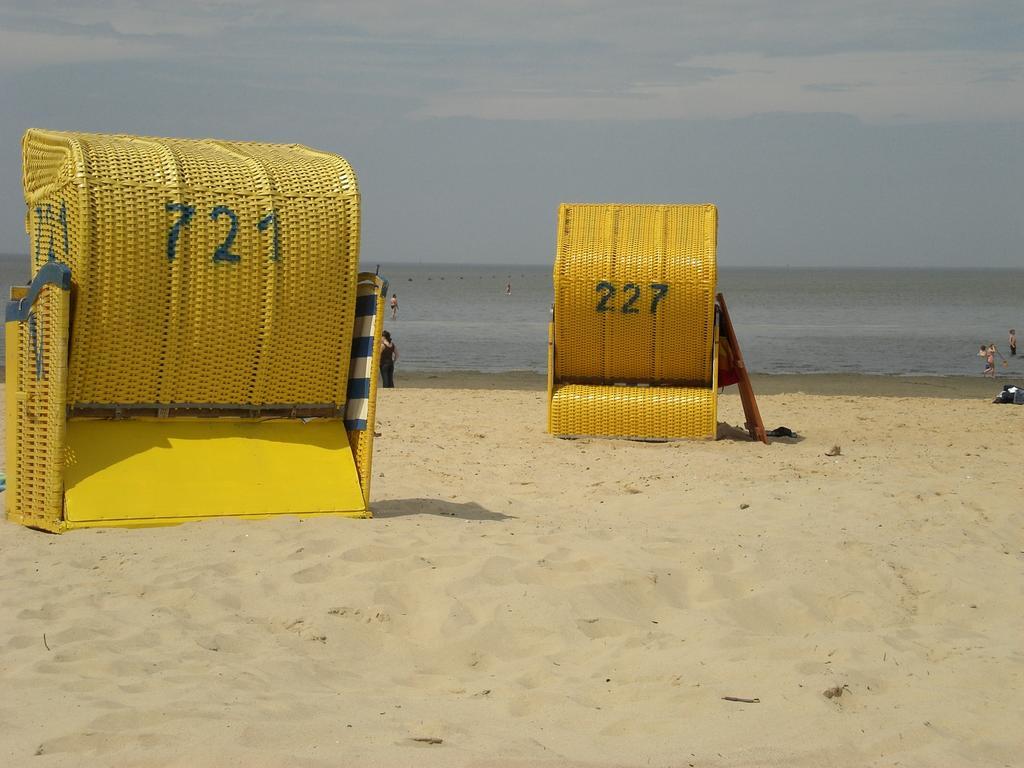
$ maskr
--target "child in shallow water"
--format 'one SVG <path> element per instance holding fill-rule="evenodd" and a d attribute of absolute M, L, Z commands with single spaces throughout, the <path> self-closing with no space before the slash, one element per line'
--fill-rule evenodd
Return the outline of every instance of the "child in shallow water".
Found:
<path fill-rule="evenodd" d="M 985 365 L 983 375 L 987 377 L 995 377 L 994 358 L 994 351 L 991 347 L 981 343 L 978 356 L 983 358 L 985 361 Z"/>

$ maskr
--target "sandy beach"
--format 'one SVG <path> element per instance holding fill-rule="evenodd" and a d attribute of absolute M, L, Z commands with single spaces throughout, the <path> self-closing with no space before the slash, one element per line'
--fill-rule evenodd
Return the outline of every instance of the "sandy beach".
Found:
<path fill-rule="evenodd" d="M 373 492 L 375 519 L 218 520 L 157 529 L 76 531 L 56 537 L 0 522 L 0 686 L 0 764 L 7 766 L 739 766 L 1012 766 L 1024 762 L 1024 613 L 1024 407 L 990 404 L 1002 381 L 868 377 L 758 377 L 765 426 L 787 425 L 801 436 L 766 446 L 746 441 L 734 388 L 720 399 L 720 441 L 660 443 L 555 439 L 545 433 L 545 401 L 536 376 L 406 375 L 399 370 L 399 389 L 380 391 Z"/>

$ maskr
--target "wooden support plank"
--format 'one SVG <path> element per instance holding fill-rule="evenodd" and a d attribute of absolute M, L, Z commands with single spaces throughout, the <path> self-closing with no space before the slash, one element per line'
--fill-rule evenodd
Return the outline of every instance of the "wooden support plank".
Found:
<path fill-rule="evenodd" d="M 721 332 L 729 342 L 732 352 L 732 363 L 738 378 L 737 383 L 746 420 L 745 426 L 752 438 L 767 444 L 768 440 L 749 377 L 723 294 L 718 292 L 717 301 L 720 309 L 721 323 Z"/>

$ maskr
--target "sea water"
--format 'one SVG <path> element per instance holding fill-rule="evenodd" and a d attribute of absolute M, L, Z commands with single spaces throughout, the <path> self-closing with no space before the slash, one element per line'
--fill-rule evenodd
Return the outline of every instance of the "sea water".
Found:
<path fill-rule="evenodd" d="M 724 293 L 749 370 L 763 373 L 838 372 L 910 375 L 980 374 L 984 361 L 976 355 L 980 344 L 992 342 L 1008 357 L 1007 330 L 1014 326 L 1024 338 L 1024 270 L 748 269 L 721 268 L 718 289 Z M 547 328 L 553 295 L 551 267 L 393 265 L 381 265 L 381 274 L 390 279 L 390 291 L 398 294 L 398 319 L 385 321 L 400 349 L 400 366 L 415 370 L 546 370 Z M 1023 357 L 1011 361 L 1010 369 L 1024 373 Z"/>
<path fill-rule="evenodd" d="M 980 344 L 994 342 L 1008 358 L 1007 330 L 1013 326 L 1024 340 L 1024 270 L 834 269 L 742 269 L 721 267 L 718 288 L 724 292 L 749 370 L 762 373 L 834 372 L 909 375 L 981 374 L 984 360 L 976 355 Z M 388 309 L 385 324 L 400 348 L 399 368 L 410 370 L 545 371 L 547 335 L 553 292 L 551 266 L 479 266 L 382 264 L 379 268 L 399 302 L 396 320 Z M 26 281 L 28 256 L 0 256 L 0 280 L 5 286 Z M 1024 353 L 1004 367 L 997 357 L 999 372 L 1024 376 Z M 373 271 L 378 265 L 364 263 L 361 268 Z"/>

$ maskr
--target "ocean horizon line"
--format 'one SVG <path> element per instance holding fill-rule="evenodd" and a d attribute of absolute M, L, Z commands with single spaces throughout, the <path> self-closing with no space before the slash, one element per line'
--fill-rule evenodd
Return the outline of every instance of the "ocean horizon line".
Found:
<path fill-rule="evenodd" d="M 850 266 L 842 265 L 780 265 L 724 264 L 719 260 L 718 271 L 743 270 L 785 271 L 790 270 L 821 271 L 862 271 L 885 272 L 916 271 L 960 272 L 1024 272 L 1024 267 L 1004 267 L 904 265 L 881 265 L 877 266 L 867 265 Z M 529 268 L 540 267 L 553 268 L 553 260 L 548 262 L 535 262 L 515 264 L 507 263 L 451 262 L 380 261 L 380 266 L 411 267 L 433 267 L 456 268 L 463 267 L 486 268 Z"/>
<path fill-rule="evenodd" d="M 741 270 L 746 271 L 787 271 L 791 270 L 833 272 L 909 272 L 924 271 L 947 272 L 983 272 L 987 273 L 1004 272 L 1024 272 L 1024 267 L 990 266 L 965 266 L 896 264 L 874 265 L 835 265 L 794 264 L 774 265 L 739 264 L 723 263 L 720 256 L 718 267 L 719 271 Z M 378 261 L 361 259 L 360 265 L 364 270 L 373 265 L 404 268 L 411 267 L 461 268 L 466 267 L 486 269 L 553 268 L 553 257 L 546 261 L 515 263 L 503 262 L 443 261 L 386 260 Z M 0 259 L 11 260 L 21 259 L 30 260 L 29 253 L 0 252 Z"/>

